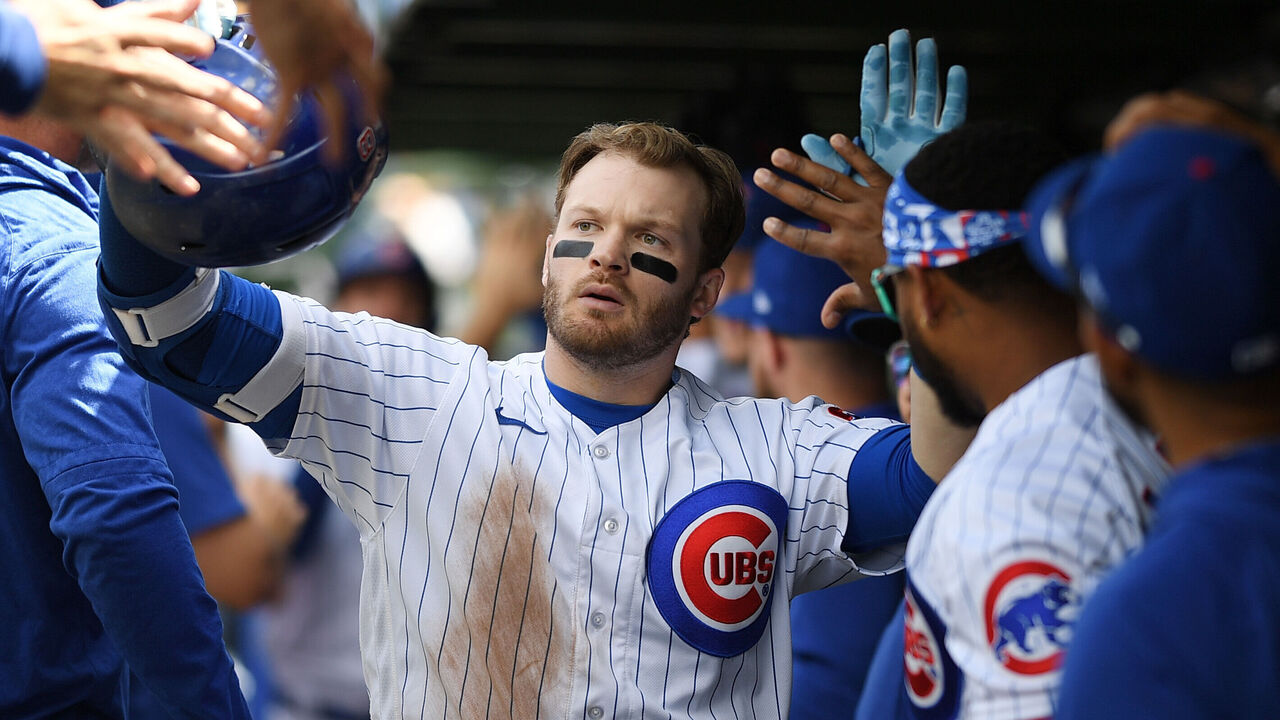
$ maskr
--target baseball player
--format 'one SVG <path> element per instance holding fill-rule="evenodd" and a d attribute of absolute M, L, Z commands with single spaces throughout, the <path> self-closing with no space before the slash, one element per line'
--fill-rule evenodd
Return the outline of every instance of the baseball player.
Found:
<path fill-rule="evenodd" d="M 813 194 L 762 169 L 756 176 L 762 187 L 793 203 L 809 202 L 809 214 L 828 223 L 848 246 L 833 242 L 828 252 L 870 257 L 878 242 L 869 231 L 858 235 L 849 220 L 883 204 L 883 264 L 871 274 L 871 284 L 886 311 L 899 317 L 916 372 L 932 386 L 949 418 L 979 427 L 976 437 L 929 502 L 909 542 L 903 643 L 886 651 L 901 654 L 902 682 L 895 687 L 869 686 L 863 701 L 881 708 L 879 717 L 1047 718 L 1052 715 L 1061 662 L 1081 606 L 1105 574 L 1139 546 L 1167 471 L 1149 436 L 1137 431 L 1103 390 L 1095 357 L 1080 354 L 1073 300 L 1044 281 L 1025 259 L 1020 244 L 1028 232 L 1022 203 L 1036 179 L 1059 163 L 1062 155 L 1039 133 L 1005 124 L 963 125 L 925 146 L 893 180 L 842 136 L 833 137 L 833 144 L 870 184 L 862 188 L 843 176 L 825 187 L 845 204 Z M 816 183 L 831 171 L 781 150 L 774 155 L 780 167 Z M 820 247 L 821 236 L 779 228 L 770 234 L 785 242 Z M 867 269 L 853 262 L 847 269 L 854 278 L 866 278 Z"/>
<path fill-rule="evenodd" d="M 908 428 L 888 420 L 858 418 L 819 400 L 723 400 L 673 363 L 689 323 L 713 309 L 723 275 L 717 266 L 742 229 L 741 177 L 726 156 L 661 125 L 597 125 L 575 138 L 562 159 L 554 232 L 547 239 L 544 272 L 547 351 L 491 363 L 480 348 L 363 314 L 344 315 L 214 270 L 189 268 L 160 257 L 126 233 L 104 195 L 100 296 L 124 353 L 150 376 L 196 403 L 253 427 L 278 454 L 301 460 L 360 529 L 365 561 L 361 601 L 363 666 L 376 717 L 491 717 L 786 716 L 790 682 L 788 599 L 796 593 L 898 568 L 901 545 L 934 484 L 913 458 Z M 937 475 L 951 460 L 923 455 L 917 441 L 914 455 Z"/>
<path fill-rule="evenodd" d="M 1085 308 L 1084 336 L 1096 352 L 1108 387 L 1123 404 L 1158 432 L 1176 472 L 1161 499 L 1156 521 L 1142 550 L 1102 582 L 1077 623 L 1062 682 L 1058 718 L 1256 718 L 1280 716 L 1280 690 L 1276 683 L 1280 650 L 1280 497 L 1276 482 L 1280 472 L 1280 301 L 1274 279 L 1280 268 L 1280 185 L 1274 160 L 1280 137 L 1212 102 L 1181 94 L 1139 98 L 1113 124 L 1111 153 L 1071 164 L 1042 184 L 1033 201 L 1035 235 L 1028 243 L 1029 253 L 1054 281 L 1079 289 Z M 1211 302 L 1189 290 L 1216 276 L 1224 279 Z"/>

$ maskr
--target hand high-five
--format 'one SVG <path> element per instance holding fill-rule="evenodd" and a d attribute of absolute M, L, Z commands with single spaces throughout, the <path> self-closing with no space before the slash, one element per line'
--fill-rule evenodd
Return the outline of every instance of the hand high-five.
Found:
<path fill-rule="evenodd" d="M 270 122 L 270 114 L 260 101 L 223 79 L 202 72 L 170 53 L 199 57 L 210 55 L 215 43 L 207 33 L 180 23 L 197 7 L 197 0 L 167 0 L 145 3 L 125 3 L 104 10 L 90 0 L 13 0 L 12 5 L 30 19 L 49 67 L 45 87 L 32 112 L 69 124 L 111 155 L 123 170 L 141 179 L 155 177 L 179 194 L 194 194 L 200 186 L 151 135 L 159 132 L 205 159 L 234 170 L 266 157 L 262 145 L 238 119 L 260 127 Z"/>
<path fill-rule="evenodd" d="M 867 186 L 860 185 L 850 177 L 784 149 L 776 149 L 770 158 L 776 167 L 804 180 L 820 190 L 816 191 L 791 182 L 764 168 L 756 169 L 754 180 L 759 187 L 791 206 L 830 227 L 830 232 L 796 227 L 774 217 L 764 220 L 764 230 L 769 236 L 801 252 L 835 261 L 855 281 L 836 290 L 827 301 L 822 312 L 822 322 L 828 327 L 835 327 L 849 309 L 875 305 L 869 284 L 870 272 L 883 263 L 885 256 L 881 233 L 884 200 L 892 177 L 844 135 L 836 134 L 829 141 L 835 152 L 867 181 Z"/>

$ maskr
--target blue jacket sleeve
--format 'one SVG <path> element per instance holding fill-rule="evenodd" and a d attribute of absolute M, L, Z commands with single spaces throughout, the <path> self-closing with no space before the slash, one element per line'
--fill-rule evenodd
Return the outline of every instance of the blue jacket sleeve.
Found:
<path fill-rule="evenodd" d="M 906 541 L 926 502 L 936 487 L 935 483 L 918 465 L 911 454 L 910 429 L 908 425 L 898 425 L 876 433 L 861 447 L 851 463 L 848 482 L 849 504 L 849 524 L 843 545 L 843 550 L 855 554 Z"/>
<path fill-rule="evenodd" d="M 50 249 L 31 252 L 9 270 L 5 285 L 5 370 L 13 379 L 9 388 L 12 417 L 28 462 L 38 477 L 51 511 L 50 528 L 62 544 L 64 569 L 74 578 L 124 658 L 175 717 L 249 717 L 221 636 L 222 627 L 215 603 L 205 590 L 187 535 L 178 515 L 176 495 L 151 427 L 143 381 L 123 366 L 92 299 L 95 282 L 92 228 L 84 227 L 85 241 L 46 242 Z"/>
<path fill-rule="evenodd" d="M 47 69 L 47 63 L 38 42 L 34 27 L 24 15 L 5 3 L 0 5 L 0 112 L 16 115 L 26 112 L 34 105 L 44 86 Z"/>

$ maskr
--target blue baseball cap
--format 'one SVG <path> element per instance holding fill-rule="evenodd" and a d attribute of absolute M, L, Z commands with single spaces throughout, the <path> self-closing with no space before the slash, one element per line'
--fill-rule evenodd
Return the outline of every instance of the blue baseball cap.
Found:
<path fill-rule="evenodd" d="M 828 229 L 825 225 L 799 211 L 756 186 L 750 173 L 742 172 L 745 209 L 745 221 L 743 233 L 734 245 L 734 250 L 753 251 L 760 243 L 772 239 L 763 231 L 763 221 L 769 217 L 776 217 L 796 227 L 807 228 Z M 775 169 L 774 172 L 784 179 L 803 185 L 803 181 L 783 171 Z"/>
<path fill-rule="evenodd" d="M 1257 146 L 1239 136 L 1201 129 L 1158 127 L 1143 132 L 1112 153 L 1078 160 L 1056 170 L 1037 185 L 1030 198 L 1031 234 L 1024 246 L 1032 263 L 1055 285 L 1081 295 L 1124 348 L 1164 371 L 1189 379 L 1220 380 L 1243 377 L 1280 366 L 1280 183 Z"/>
<path fill-rule="evenodd" d="M 882 349 L 886 348 L 901 336 L 897 324 L 881 313 L 856 310 L 849 313 L 840 327 L 828 330 L 821 322 L 821 309 L 832 292 L 851 280 L 835 262 L 801 253 L 770 238 L 764 238 L 756 243 L 753 259 L 753 284 L 750 290 L 725 298 L 716 308 L 717 314 L 744 322 L 754 327 L 764 327 L 780 334 L 811 338 L 836 339 L 855 339 Z"/>

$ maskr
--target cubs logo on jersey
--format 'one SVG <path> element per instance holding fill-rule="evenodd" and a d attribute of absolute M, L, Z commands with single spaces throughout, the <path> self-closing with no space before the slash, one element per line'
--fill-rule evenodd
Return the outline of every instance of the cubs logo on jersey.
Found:
<path fill-rule="evenodd" d="M 1013 672 L 1026 675 L 1037 675 L 1052 671 L 1059 667 L 1070 638 L 1073 625 L 1080 608 L 1080 599 L 1070 586 L 1070 576 L 1059 568 L 1043 561 L 1020 561 L 1007 566 L 996 574 L 987 591 L 984 605 L 988 645 L 1000 663 Z"/>
<path fill-rule="evenodd" d="M 908 577 L 905 590 L 904 617 L 904 689 L 910 702 L 907 706 L 912 717 L 925 718 L 949 718 L 954 716 L 963 682 L 963 676 L 951 658 L 945 646 L 946 628 L 931 607 L 922 599 Z"/>
<path fill-rule="evenodd" d="M 857 416 L 835 405 L 828 405 L 827 410 L 832 416 L 851 422 L 857 419 Z"/>
<path fill-rule="evenodd" d="M 761 638 L 768 621 L 780 559 L 787 507 L 785 500 L 775 489 L 752 481 L 729 480 L 706 486 L 681 499 L 656 525 L 647 553 L 648 583 L 659 611 L 678 636 L 695 649 L 720 657 L 732 657 L 748 650 Z"/>

